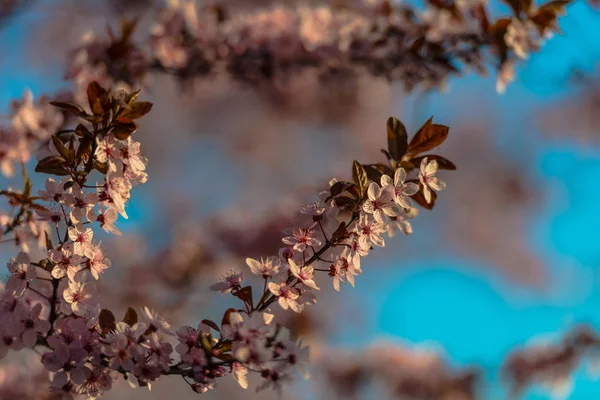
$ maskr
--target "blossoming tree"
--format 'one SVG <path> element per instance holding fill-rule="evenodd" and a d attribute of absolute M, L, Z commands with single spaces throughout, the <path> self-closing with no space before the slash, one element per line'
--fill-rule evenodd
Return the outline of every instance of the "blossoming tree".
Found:
<path fill-rule="evenodd" d="M 334 11 L 330 8 L 273 9 L 230 18 L 221 6 L 198 11 L 191 2 L 175 3 L 159 13 L 148 42 L 149 56 L 131 40 L 137 22 L 124 20 L 119 35 L 109 30 L 107 39 L 89 39 L 73 53 L 69 74 L 75 88 L 69 96 L 51 101 L 44 96 L 35 102 L 31 94 L 14 104 L 9 124 L 0 130 L 0 168 L 5 176 L 22 175 L 22 187 L 0 191 L 12 210 L 0 217 L 1 241 L 21 247 L 8 264 L 9 277 L 0 296 L 0 355 L 31 348 L 41 354 L 40 361 L 49 374 L 50 398 L 97 397 L 110 390 L 115 379 L 125 379 L 138 386 L 148 386 L 165 375 L 179 376 L 195 392 L 204 393 L 229 374 L 245 389 L 249 373 L 261 379 L 258 388 L 281 388 L 298 371 L 304 375 L 309 352 L 302 340 L 274 320 L 274 308 L 300 313 L 307 307 L 316 305 L 318 292 L 331 285 L 338 292 L 346 283 L 353 286 L 369 254 L 399 232 L 412 233 L 411 219 L 418 215 L 418 209 L 431 210 L 445 186 L 437 170 L 456 170 L 455 164 L 435 151 L 447 138 L 450 129 L 429 119 L 410 138 L 403 123 L 391 116 L 385 124 L 387 143 L 381 163 L 354 162 L 348 174 L 352 180 L 331 180 L 328 187 L 298 211 L 292 227 L 282 236 L 280 252 L 246 260 L 247 268 L 226 274 L 211 289 L 237 298 L 239 306 L 223 310 L 221 319 L 193 321 L 191 326 L 174 326 L 150 308 L 130 309 L 121 318 L 106 308 L 97 290 L 104 271 L 112 265 L 96 236 L 100 229 L 119 236 L 118 218 L 126 218 L 132 190 L 149 179 L 142 150 L 143 137 L 136 122 L 150 112 L 153 104 L 141 100 L 139 86 L 151 71 L 187 78 L 221 71 L 245 82 L 275 84 L 284 76 L 312 67 L 326 79 L 339 72 L 366 72 L 402 82 L 410 89 L 417 85 L 438 88 L 449 75 L 461 72 L 461 66 L 484 69 L 484 48 L 499 71 L 497 86 L 501 92 L 512 78 L 514 60 L 540 48 L 541 39 L 558 30 L 557 19 L 568 2 L 555 0 L 538 7 L 527 1 L 510 1 L 511 16 L 492 21 L 482 2 L 431 2 L 426 12 L 394 7 L 386 1 L 357 10 Z M 507 370 L 518 390 L 564 360 L 572 368 L 583 352 L 598 343 L 592 332 L 578 332 L 565 340 L 564 351 L 550 360 L 532 361 L 537 355 L 517 354 L 507 362 Z M 456 378 L 449 374 L 438 387 L 411 392 L 410 375 L 398 393 L 420 398 L 445 398 L 458 387 L 472 397 L 471 374 Z M 43 189 L 34 190 L 25 165 L 37 153 L 36 173 L 48 175 Z M 244 284 L 248 273 L 262 281 L 258 286 Z"/>

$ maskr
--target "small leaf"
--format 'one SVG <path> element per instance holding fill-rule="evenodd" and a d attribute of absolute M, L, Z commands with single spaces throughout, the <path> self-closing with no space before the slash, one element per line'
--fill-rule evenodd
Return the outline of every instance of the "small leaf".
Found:
<path fill-rule="evenodd" d="M 388 149 L 389 153 L 394 160 L 400 160 L 406 152 L 408 147 L 407 140 L 408 140 L 405 126 L 403 125 L 401 121 L 394 117 L 389 117 L 386 124 L 387 130 L 387 135 Z"/>
<path fill-rule="evenodd" d="M 55 135 L 54 134 L 51 138 L 54 145 L 60 155 L 66 159 L 69 159 L 69 151 L 67 147 L 64 144 L 61 139 L 60 139 Z"/>
<path fill-rule="evenodd" d="M 432 149 L 437 146 L 438 146 L 444 142 L 448 135 L 449 129 L 447 126 L 435 124 L 432 124 L 433 117 L 431 117 L 419 130 L 412 139 L 408 146 L 408 151 L 414 155 L 419 154 Z"/>
<path fill-rule="evenodd" d="M 123 320 L 127 325 L 132 326 L 138 322 L 138 317 L 137 313 L 133 308 L 129 307 L 127 310 Z"/>
<path fill-rule="evenodd" d="M 59 102 L 51 101 L 50 104 L 61 109 L 74 114 L 86 114 L 84 109 L 80 106 L 77 104 L 70 102 Z"/>
<path fill-rule="evenodd" d="M 125 98 L 125 102 L 130 105 L 136 101 L 139 96 L 141 89 L 140 89 L 128 94 L 127 95 Z"/>
<path fill-rule="evenodd" d="M 427 202 L 421 188 L 416 194 L 412 196 L 412 199 L 422 207 L 428 210 L 432 210 L 435 205 L 435 202 L 437 198 L 437 194 L 435 191 L 431 190 L 431 202 L 429 203 Z"/>
<path fill-rule="evenodd" d="M 69 175 L 67 168 L 68 165 L 66 160 L 61 156 L 56 155 L 47 157 L 39 161 L 35 168 L 36 172 L 49 174 L 53 175 L 64 176 Z"/>
<path fill-rule="evenodd" d="M 129 109 L 125 110 L 117 119 L 118 122 L 126 123 L 130 123 L 134 120 L 142 117 L 146 114 L 151 111 L 153 105 L 149 102 L 136 102 L 131 104 Z"/>
<path fill-rule="evenodd" d="M 253 309 L 252 287 L 251 286 L 247 286 L 245 287 L 240 289 L 233 293 L 234 296 L 240 299 L 250 307 L 250 309 Z"/>
<path fill-rule="evenodd" d="M 230 315 L 232 312 L 236 312 L 236 310 L 232 308 L 230 308 L 225 311 L 225 312 L 222 319 L 221 326 L 228 325 L 230 324 Z"/>
<path fill-rule="evenodd" d="M 83 159 L 85 155 L 91 154 L 93 141 L 92 137 L 86 136 L 80 139 L 80 141 L 79 145 L 75 158 L 76 164 L 79 164 Z"/>
<path fill-rule="evenodd" d="M 75 129 L 75 134 L 80 137 L 93 137 L 93 135 L 83 124 L 79 124 Z"/>
<path fill-rule="evenodd" d="M 94 115 L 104 115 L 105 111 L 104 107 L 107 101 L 107 91 L 99 85 L 97 81 L 93 81 L 88 84 L 87 91 L 88 100 L 90 108 Z"/>
<path fill-rule="evenodd" d="M 199 338 L 202 345 L 202 346 L 206 352 L 212 352 L 212 344 L 210 340 L 209 339 L 209 335 L 205 334 L 204 332 L 200 332 L 199 334 Z"/>
<path fill-rule="evenodd" d="M 116 320 L 113 314 L 110 310 L 104 309 L 100 311 L 98 319 L 99 325 L 102 330 L 103 334 L 116 330 Z"/>
<path fill-rule="evenodd" d="M 330 187 L 330 194 L 333 198 L 334 197 L 342 193 L 347 183 L 348 182 L 341 181 L 339 181 L 335 183 Z"/>
<path fill-rule="evenodd" d="M 365 165 L 363 166 L 367 174 L 368 179 L 378 182 L 383 174 L 382 170 L 376 165 L 374 164 L 368 164 L 370 165 Z"/>
<path fill-rule="evenodd" d="M 355 200 L 349 197 L 344 196 L 340 196 L 335 198 L 335 202 L 337 207 L 344 208 L 353 208 L 356 202 Z"/>
<path fill-rule="evenodd" d="M 95 169 L 103 174 L 107 174 L 108 170 L 108 163 L 101 163 L 97 161 L 95 161 L 94 164 L 94 169 Z"/>
<path fill-rule="evenodd" d="M 112 132 L 117 139 L 122 140 L 126 140 L 132 133 L 136 131 L 137 127 L 136 123 L 130 122 L 132 123 L 115 123 L 114 128 Z"/>
<path fill-rule="evenodd" d="M 220 329 L 216 323 L 211 320 L 205 319 L 201 321 L 204 325 L 208 326 L 216 331 L 220 333 Z"/>
<path fill-rule="evenodd" d="M 367 173 L 364 168 L 358 161 L 354 160 L 353 164 L 352 173 L 353 180 L 355 183 L 362 198 L 366 192 L 368 183 Z"/>

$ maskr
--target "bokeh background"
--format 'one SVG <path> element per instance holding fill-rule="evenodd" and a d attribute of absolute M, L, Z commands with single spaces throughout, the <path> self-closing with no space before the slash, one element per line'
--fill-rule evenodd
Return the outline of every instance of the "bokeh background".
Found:
<path fill-rule="evenodd" d="M 395 238 L 367 260 L 355 288 L 343 287 L 340 294 L 328 288 L 306 316 L 287 321 L 310 338 L 315 358 L 313 381 L 299 382 L 283 393 L 283 398 L 331 398 L 319 358 L 325 351 L 352 352 L 380 343 L 441 348 L 454 366 L 480 365 L 484 370 L 484 398 L 501 398 L 507 393 L 498 369 L 509 351 L 534 339 L 557 337 L 582 321 L 600 329 L 600 247 L 598 243 L 600 177 L 600 15 L 584 2 L 576 2 L 560 22 L 565 35 L 553 37 L 542 51 L 517 67 L 517 78 L 504 95 L 496 94 L 493 76 L 466 75 L 450 80 L 446 91 L 404 93 L 402 86 L 366 76 L 324 88 L 307 76 L 283 93 L 269 93 L 219 77 L 195 81 L 184 89 L 173 78 L 153 75 L 143 94 L 156 104 L 137 134 L 149 161 L 149 183 L 135 188 L 126 221 L 120 221 L 123 238 L 106 238 L 113 264 L 104 285 L 108 304 L 119 309 L 148 303 L 178 323 L 194 324 L 202 318 L 217 318 L 232 300 L 207 289 L 224 270 L 244 267 L 244 257 L 276 253 L 281 229 L 296 207 L 334 176 L 347 179 L 352 160 L 379 161 L 385 141 L 385 119 L 397 115 L 413 133 L 430 116 L 451 128 L 449 138 L 440 151 L 458 165 L 458 171 L 443 174 L 448 184 L 435 209 L 413 220 L 414 235 Z M 69 85 L 63 80 L 66 56 L 87 29 L 101 34 L 107 21 L 114 20 L 120 2 L 66 1 L 34 1 L 0 23 L 0 110 L 6 115 L 11 99 L 20 98 L 28 87 L 36 95 L 56 93 Z M 198 396 L 176 378 L 166 378 L 154 386 L 152 392 L 122 388 L 109 394 L 108 399 L 190 399 Z M 593 399 L 600 393 L 600 385 L 582 368 L 576 373 L 571 399 Z M 207 398 L 246 398 L 253 392 L 243 392 L 233 381 L 221 383 Z M 361 394 L 362 398 L 387 398 L 378 388 Z M 548 398 L 548 393 L 531 389 L 526 399 Z M 4 262 L 15 250 L 3 244 L 0 259 Z M 144 3 L 134 12 L 146 12 Z M 270 392 L 260 398 L 277 397 Z"/>

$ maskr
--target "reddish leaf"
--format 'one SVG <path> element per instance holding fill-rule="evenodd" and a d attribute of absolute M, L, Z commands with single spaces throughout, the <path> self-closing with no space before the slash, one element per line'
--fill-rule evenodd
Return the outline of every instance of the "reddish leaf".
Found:
<path fill-rule="evenodd" d="M 394 160 L 400 160 L 407 150 L 408 145 L 407 144 L 407 134 L 405 126 L 403 125 L 401 121 L 394 117 L 389 117 L 386 124 L 387 130 L 387 135 L 388 149 L 389 153 Z"/>
<path fill-rule="evenodd" d="M 228 308 L 230 309 L 227 309 L 223 316 L 221 324 L 221 326 L 228 325 L 230 324 L 230 315 L 232 312 L 236 312 L 236 310 L 232 308 Z"/>
<path fill-rule="evenodd" d="M 68 165 L 66 160 L 61 156 L 56 155 L 47 157 L 39 161 L 35 168 L 36 172 L 44 173 L 54 175 L 63 176 L 70 175 L 67 169 Z"/>
<path fill-rule="evenodd" d="M 206 319 L 205 319 L 201 321 L 204 325 L 208 326 L 216 331 L 220 333 L 220 329 L 216 323 L 210 320 Z"/>
<path fill-rule="evenodd" d="M 107 99 L 107 91 L 99 85 L 97 81 L 93 81 L 88 84 L 87 91 L 88 100 L 90 108 L 94 115 L 104 115 L 105 111 L 104 107 L 106 103 Z"/>
<path fill-rule="evenodd" d="M 129 123 L 136 119 L 138 119 L 142 117 L 146 114 L 151 111 L 153 105 L 149 102 L 136 102 L 131 104 L 129 109 L 126 110 L 116 119 L 120 122 Z"/>
<path fill-rule="evenodd" d="M 235 297 L 239 298 L 240 299 L 250 307 L 250 309 L 253 309 L 252 286 L 247 286 L 245 287 L 240 289 L 233 293 Z"/>
<path fill-rule="evenodd" d="M 86 114 L 84 109 L 80 106 L 77 104 L 70 102 L 59 102 L 52 101 L 50 104 L 63 110 L 77 115 L 80 114 Z"/>
<path fill-rule="evenodd" d="M 444 142 L 448 135 L 449 129 L 447 126 L 435 124 L 431 124 L 433 117 L 432 117 L 422 126 L 409 143 L 408 150 L 413 155 L 419 154 L 432 149 L 438 146 Z"/>
<path fill-rule="evenodd" d="M 422 207 L 428 210 L 432 210 L 435 205 L 435 202 L 437 198 L 437 194 L 435 191 L 431 191 L 431 202 L 427 203 L 423 194 L 422 189 L 412 196 L 413 200 Z"/>
<path fill-rule="evenodd" d="M 104 309 L 100 311 L 98 319 L 99 324 L 103 334 L 105 334 L 110 331 L 114 331 L 116 328 L 116 320 L 113 314 L 110 310 Z"/>
<path fill-rule="evenodd" d="M 127 310 L 123 320 L 127 325 L 132 326 L 138 322 L 138 317 L 137 313 L 133 308 L 129 307 Z"/>
<path fill-rule="evenodd" d="M 361 198 L 365 193 L 367 189 L 368 181 L 367 174 L 364 168 L 358 161 L 354 160 L 353 164 L 352 173 L 353 180 L 357 187 Z"/>
<path fill-rule="evenodd" d="M 136 131 L 137 127 L 138 126 L 134 123 L 115 123 L 114 128 L 112 132 L 117 139 L 122 140 L 126 140 L 132 133 Z"/>

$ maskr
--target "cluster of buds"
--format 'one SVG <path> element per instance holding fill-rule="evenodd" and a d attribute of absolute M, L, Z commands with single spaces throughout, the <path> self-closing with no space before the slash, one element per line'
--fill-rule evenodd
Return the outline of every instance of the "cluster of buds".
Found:
<path fill-rule="evenodd" d="M 269 83 L 278 87 L 297 72 L 311 69 L 327 81 L 341 75 L 353 76 L 360 71 L 389 80 L 402 82 L 407 90 L 420 86 L 426 88 L 442 87 L 450 76 L 472 69 L 482 73 L 486 71 L 487 53 L 494 57 L 489 61 L 498 68 L 497 88 L 501 93 L 513 78 L 515 60 L 539 49 L 543 41 L 559 30 L 557 20 L 570 0 L 555 0 L 539 6 L 528 0 L 505 0 L 512 14 L 492 21 L 484 1 L 427 1 L 425 10 L 393 5 L 388 0 L 366 3 L 353 8 L 330 5 L 286 7 L 274 7 L 250 12 L 230 10 L 223 6 L 199 7 L 193 1 L 175 0 L 158 11 L 147 42 L 135 43 L 131 37 L 137 21 L 123 21 L 120 36 L 109 30 L 107 38 L 96 38 L 87 33 L 81 47 L 74 51 L 68 75 L 80 86 L 91 78 L 108 83 L 134 85 L 144 81 L 145 76 L 152 71 L 172 74 L 180 78 L 205 77 L 218 73 L 227 74 L 235 79 L 256 84 Z"/>

